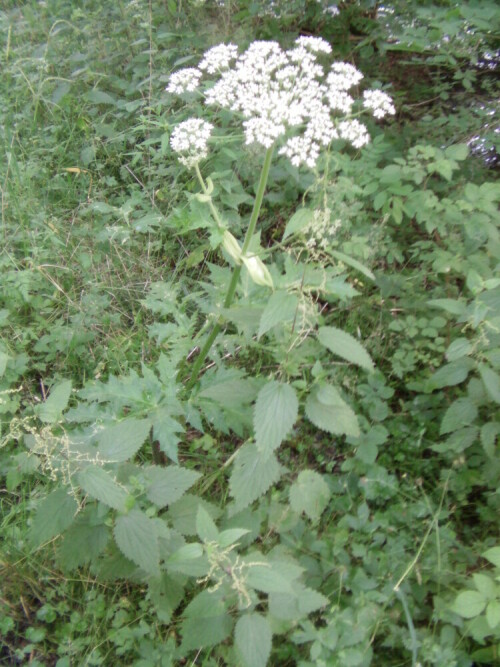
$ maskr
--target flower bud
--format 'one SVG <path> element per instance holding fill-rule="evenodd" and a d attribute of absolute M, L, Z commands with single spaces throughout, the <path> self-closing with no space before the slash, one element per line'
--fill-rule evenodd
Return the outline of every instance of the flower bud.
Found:
<path fill-rule="evenodd" d="M 225 230 L 223 236 L 222 244 L 224 249 L 230 256 L 234 260 L 237 265 L 241 265 L 241 249 L 239 244 L 236 238 L 227 230 Z"/>
<path fill-rule="evenodd" d="M 247 269 L 251 278 L 256 284 L 264 286 L 274 287 L 272 278 L 267 268 L 259 257 L 255 255 L 249 255 L 241 257 Z"/>

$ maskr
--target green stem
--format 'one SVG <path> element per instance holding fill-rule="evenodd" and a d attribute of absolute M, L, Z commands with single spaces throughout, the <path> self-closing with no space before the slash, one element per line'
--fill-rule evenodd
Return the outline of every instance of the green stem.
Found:
<path fill-rule="evenodd" d="M 210 197 L 208 204 L 213 217 L 219 228 L 223 227 L 222 221 L 217 210 L 214 205 L 209 193 L 206 185 L 202 175 L 200 171 L 198 163 L 195 163 L 195 171 L 202 190 L 204 194 Z"/>
<path fill-rule="evenodd" d="M 273 153 L 273 146 L 267 149 L 261 173 L 250 221 L 245 236 L 242 248 L 242 255 L 244 256 L 248 249 L 257 224 L 268 179 Z M 223 318 L 219 316 L 210 334 L 204 344 L 192 368 L 191 374 L 186 386 L 187 390 L 191 389 L 197 380 L 199 372 L 217 336 L 221 329 Z M 224 303 L 224 308 L 229 308 L 233 300 L 241 271 L 242 265 L 238 265 L 234 267 L 233 272 Z M 205 193 L 206 187 L 200 172 L 196 165 L 197 176 Z M 218 214 L 216 219 L 218 223 Z"/>

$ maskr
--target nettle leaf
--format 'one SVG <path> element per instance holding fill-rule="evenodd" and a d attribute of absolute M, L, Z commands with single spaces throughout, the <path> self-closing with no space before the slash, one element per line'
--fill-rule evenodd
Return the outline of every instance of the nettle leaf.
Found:
<path fill-rule="evenodd" d="M 110 530 L 103 522 L 105 517 L 99 517 L 97 505 L 92 504 L 87 506 L 77 517 L 73 524 L 66 530 L 57 553 L 57 559 L 63 569 L 71 570 L 94 561 L 105 548 L 109 540 Z"/>
<path fill-rule="evenodd" d="M 125 488 L 118 484 L 111 474 L 99 466 L 95 466 L 91 465 L 78 473 L 77 478 L 78 483 L 84 491 L 92 497 L 117 510 L 117 511 L 124 512 L 126 508 L 126 502 L 129 495 Z"/>
<path fill-rule="evenodd" d="M 233 469 L 230 479 L 230 492 L 235 501 L 235 506 L 231 509 L 233 514 L 245 508 L 267 491 L 271 485 L 277 482 L 285 470 L 279 463 L 273 454 L 267 454 L 258 450 L 254 444 L 248 443 L 241 447 L 233 465 Z"/>
<path fill-rule="evenodd" d="M 196 520 L 198 509 L 201 505 L 207 511 L 214 521 L 222 514 L 221 510 L 211 503 L 197 496 L 190 494 L 185 494 L 171 506 L 170 505 L 166 516 L 176 530 L 183 535 L 197 535 Z"/>
<path fill-rule="evenodd" d="M 221 369 L 214 374 L 203 378 L 203 386 L 197 398 L 209 399 L 219 404 L 224 407 L 238 407 L 243 404 L 247 404 L 255 400 L 256 392 L 256 383 L 251 379 L 245 377 L 242 371 L 235 369 L 229 371 Z"/>
<path fill-rule="evenodd" d="M 183 612 L 184 619 L 181 626 L 182 639 L 182 649 L 189 650 L 215 645 L 223 641 L 230 635 L 233 628 L 233 620 L 226 608 L 223 598 L 223 590 L 212 591 L 206 590 L 196 595 Z"/>
<path fill-rule="evenodd" d="M 276 618 L 284 620 L 295 620 L 297 621 L 306 617 L 310 614 L 330 604 L 330 600 L 320 593 L 304 586 L 298 582 L 294 582 L 294 594 L 282 593 L 271 593 L 269 596 L 269 610 L 271 615 Z"/>
<path fill-rule="evenodd" d="M 492 547 L 482 554 L 484 558 L 488 560 L 494 565 L 500 569 L 500 546 L 497 547 Z"/>
<path fill-rule="evenodd" d="M 486 608 L 487 600 L 483 594 L 476 591 L 465 591 L 458 595 L 452 607 L 453 611 L 464 618 L 470 619 L 479 615 Z"/>
<path fill-rule="evenodd" d="M 300 514 L 303 512 L 313 521 L 317 521 L 325 509 L 330 498 L 330 489 L 322 476 L 317 472 L 310 470 L 305 470 L 300 473 L 297 479 L 290 488 L 289 494 L 291 507 L 294 511 Z"/>
<path fill-rule="evenodd" d="M 445 353 L 446 360 L 450 362 L 455 361 L 465 356 L 469 355 L 472 351 L 472 346 L 467 338 L 462 337 L 454 340 L 449 346 Z"/>
<path fill-rule="evenodd" d="M 72 524 L 78 510 L 78 504 L 74 497 L 68 494 L 66 488 L 59 488 L 48 495 L 39 505 L 29 531 L 29 538 L 31 543 L 37 546 L 63 532 Z"/>
<path fill-rule="evenodd" d="M 298 415 L 298 401 L 295 391 L 291 385 L 274 381 L 270 381 L 260 389 L 254 411 L 254 424 L 256 443 L 257 448 L 263 452 L 269 453 L 278 447 L 293 427 Z"/>
<path fill-rule="evenodd" d="M 352 336 L 346 332 L 331 326 L 327 327 L 320 327 L 318 331 L 318 338 L 321 344 L 323 345 L 333 353 L 371 372 L 374 370 L 374 364 L 364 347 Z"/>
<path fill-rule="evenodd" d="M 282 323 L 294 321 L 299 301 L 297 295 L 289 293 L 283 290 L 277 290 L 271 296 L 262 314 L 259 325 L 258 338 L 261 337 L 275 326 Z"/>
<path fill-rule="evenodd" d="M 476 405 L 468 398 L 459 398 L 450 405 L 446 411 L 441 424 L 440 435 L 450 433 L 458 430 L 463 427 L 471 424 L 476 419 L 478 412 Z"/>
<path fill-rule="evenodd" d="M 481 443 L 486 453 L 490 458 L 494 458 L 495 454 L 495 445 L 496 439 L 500 431 L 500 422 L 492 421 L 494 422 L 488 422 L 481 427 L 480 437 L 481 439 Z"/>
<path fill-rule="evenodd" d="M 265 667 L 270 655 L 272 643 L 272 632 L 269 623 L 265 617 L 260 614 L 252 613 L 240 617 L 235 628 L 235 645 L 238 652 L 241 657 L 244 667 Z"/>
<path fill-rule="evenodd" d="M 132 561 L 149 574 L 159 576 L 159 564 L 160 558 L 157 529 L 155 521 L 139 510 L 131 510 L 129 514 L 117 517 L 114 529 L 114 536 L 117 544 L 120 549 L 127 558 Z"/>
<path fill-rule="evenodd" d="M 176 420 L 171 417 L 166 411 L 157 411 L 152 417 L 153 435 L 154 439 L 159 441 L 160 450 L 166 454 L 174 463 L 178 463 L 178 450 L 177 446 L 180 440 L 176 433 L 182 433 L 184 429 L 182 425 Z"/>
<path fill-rule="evenodd" d="M 122 462 L 131 458 L 137 453 L 144 443 L 149 434 L 151 428 L 151 424 L 149 420 L 141 420 L 130 418 L 113 425 L 107 427 L 99 433 L 97 439 L 99 447 L 99 453 L 102 460 L 106 462 Z"/>
<path fill-rule="evenodd" d="M 428 380 L 428 389 L 431 391 L 449 386 L 454 386 L 463 382 L 467 377 L 472 365 L 472 361 L 466 358 L 461 358 L 459 360 L 446 364 L 438 369 Z"/>
<path fill-rule="evenodd" d="M 310 209 L 303 208 L 295 212 L 290 219 L 285 228 L 282 240 L 283 241 L 291 235 L 299 232 L 303 229 L 313 220 L 314 216 L 314 211 Z"/>
<path fill-rule="evenodd" d="M 297 581 L 302 575 L 304 571 L 301 567 L 289 561 L 279 560 L 268 560 L 261 554 L 255 554 L 246 556 L 244 560 L 247 566 L 247 571 L 246 582 L 253 588 L 261 592 L 268 593 L 283 593 L 294 594 Z"/>
<path fill-rule="evenodd" d="M 357 417 L 354 412 L 341 397 L 337 389 L 330 385 L 324 385 L 320 386 L 316 386 L 307 398 L 305 408 L 305 413 L 308 419 L 317 427 L 330 433 L 340 435 L 344 434 L 354 437 L 358 437 L 360 433 Z"/>
<path fill-rule="evenodd" d="M 493 370 L 488 366 L 484 364 L 479 364 L 478 369 L 487 392 L 490 398 L 495 402 L 500 404 L 500 376 Z"/>
<path fill-rule="evenodd" d="M 491 600 L 488 605 L 486 611 L 486 618 L 487 622 L 491 629 L 495 629 L 496 627 L 500 625 L 500 602 L 497 600 Z"/>
<path fill-rule="evenodd" d="M 166 624 L 170 623 L 172 615 L 181 602 L 184 596 L 184 588 L 178 581 L 166 573 L 162 573 L 159 579 L 151 579 L 148 583 L 148 594 L 155 607 L 156 612 L 160 621 Z"/>
<path fill-rule="evenodd" d="M 62 413 L 66 408 L 68 404 L 71 392 L 72 383 L 69 379 L 60 383 L 53 388 L 52 388 L 48 397 L 43 403 L 37 406 L 36 412 L 41 421 L 48 423 L 56 423 L 61 417 Z"/>
<path fill-rule="evenodd" d="M 145 473 L 149 483 L 146 492 L 148 499 L 160 508 L 173 504 L 182 497 L 185 492 L 198 480 L 201 474 L 195 471 L 175 466 L 164 467 L 156 466 L 145 467 Z"/>
<path fill-rule="evenodd" d="M 219 536 L 219 532 L 214 521 L 207 511 L 200 505 L 198 508 L 196 518 L 196 529 L 198 537 L 205 542 L 217 541 Z"/>

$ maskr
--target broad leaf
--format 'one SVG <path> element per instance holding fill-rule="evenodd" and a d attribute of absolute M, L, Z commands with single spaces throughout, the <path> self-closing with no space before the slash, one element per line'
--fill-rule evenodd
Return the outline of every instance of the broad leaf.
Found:
<path fill-rule="evenodd" d="M 487 392 L 491 399 L 496 403 L 500 403 L 500 376 L 493 370 L 488 366 L 484 364 L 479 364 L 478 369 Z"/>
<path fill-rule="evenodd" d="M 221 589 L 211 592 L 207 590 L 200 592 L 187 606 L 183 613 L 184 619 L 181 626 L 182 640 L 182 648 L 186 650 L 196 649 L 214 645 L 223 641 L 230 635 L 233 628 L 233 620 L 226 608 L 222 595 Z"/>
<path fill-rule="evenodd" d="M 101 458 L 104 462 L 123 462 L 133 457 L 143 445 L 150 432 L 151 424 L 149 420 L 139 420 L 131 418 L 107 427 L 98 434 L 99 454 Z"/>
<path fill-rule="evenodd" d="M 297 295 L 289 293 L 283 290 L 277 290 L 271 296 L 262 314 L 259 326 L 258 338 L 261 337 L 276 325 L 287 322 L 292 322 L 296 315 L 298 304 L 298 299 Z"/>
<path fill-rule="evenodd" d="M 375 280 L 375 277 L 371 270 L 366 267 L 355 259 L 341 252 L 334 250 L 329 250 L 329 254 L 335 258 L 357 270 L 373 281 Z"/>
<path fill-rule="evenodd" d="M 342 358 L 370 371 L 374 371 L 374 364 L 364 347 L 352 336 L 346 332 L 334 327 L 321 327 L 318 331 L 318 340 L 333 353 Z"/>
<path fill-rule="evenodd" d="M 500 546 L 497 547 L 492 547 L 482 554 L 484 558 L 488 560 L 494 565 L 500 569 Z"/>
<path fill-rule="evenodd" d="M 230 492 L 235 501 L 235 505 L 232 509 L 233 514 L 245 508 L 267 491 L 271 485 L 279 480 L 284 470 L 273 454 L 268 455 L 258 450 L 256 446 L 250 443 L 243 446 L 240 450 L 233 465 L 233 469 L 230 479 Z"/>
<path fill-rule="evenodd" d="M 212 518 L 206 510 L 200 505 L 198 507 L 196 519 L 196 528 L 198 537 L 205 542 L 210 542 L 217 541 L 219 536 L 219 532 Z"/>
<path fill-rule="evenodd" d="M 314 216 L 314 211 L 310 209 L 303 208 L 295 212 L 290 219 L 285 228 L 282 240 L 284 240 L 293 234 L 300 232 L 303 229 L 313 220 Z"/>
<path fill-rule="evenodd" d="M 476 419 L 478 412 L 476 405 L 468 398 L 459 398 L 452 403 L 448 408 L 445 413 L 441 423 L 440 433 L 441 435 L 453 432 L 471 424 Z"/>
<path fill-rule="evenodd" d="M 428 381 L 428 389 L 431 391 L 449 386 L 454 386 L 459 384 L 466 379 L 472 363 L 468 358 L 460 358 L 459 360 L 446 364 L 438 369 L 431 377 Z"/>
<path fill-rule="evenodd" d="M 77 480 L 82 489 L 92 497 L 121 512 L 124 512 L 126 508 L 126 502 L 129 494 L 125 489 L 116 482 L 109 472 L 105 471 L 102 467 L 92 465 L 77 474 Z"/>
<path fill-rule="evenodd" d="M 298 580 L 301 576 L 304 570 L 292 562 L 280 560 L 267 560 L 263 555 L 249 555 L 245 559 L 247 570 L 246 582 L 253 588 L 264 593 L 286 593 L 293 594 Z"/>
<path fill-rule="evenodd" d="M 97 505 L 91 503 L 77 517 L 74 522 L 65 532 L 57 554 L 58 561 L 65 570 L 70 570 L 89 563 L 95 560 L 107 545 L 111 530 L 103 523 L 104 519 L 99 517 Z"/>
<path fill-rule="evenodd" d="M 269 623 L 265 617 L 256 613 L 251 613 L 240 617 L 235 628 L 235 645 L 242 660 L 244 667 L 265 667 L 270 656 L 272 641 L 272 632 Z"/>
<path fill-rule="evenodd" d="M 176 466 L 163 467 L 157 466 L 151 466 L 144 469 L 149 483 L 146 492 L 148 499 L 160 508 L 173 504 L 199 479 L 201 473 Z"/>
<path fill-rule="evenodd" d="M 313 521 L 317 521 L 320 517 L 327 505 L 330 497 L 330 489 L 322 476 L 316 472 L 311 470 L 305 470 L 300 473 L 297 479 L 291 487 L 289 492 L 290 502 L 293 510 L 299 514 L 303 512 Z"/>
<path fill-rule="evenodd" d="M 114 535 L 117 545 L 126 557 L 135 563 L 142 569 L 149 574 L 159 576 L 159 561 L 160 559 L 157 530 L 154 520 L 139 510 L 133 510 L 127 515 L 117 517 L 114 529 Z"/>
<path fill-rule="evenodd" d="M 220 516 L 221 512 L 216 506 L 208 502 L 197 496 L 190 494 L 184 494 L 180 499 L 170 506 L 166 515 L 169 521 L 172 523 L 173 527 L 183 535 L 196 535 L 197 531 L 196 526 L 196 519 L 199 506 L 202 506 L 215 521 Z"/>
<path fill-rule="evenodd" d="M 150 580 L 148 590 L 149 596 L 155 607 L 159 620 L 163 623 L 169 624 L 173 613 L 184 597 L 184 590 L 182 585 L 175 579 L 166 573 L 162 573 L 159 579 L 154 579 Z"/>
<path fill-rule="evenodd" d="M 314 388 L 307 398 L 305 408 L 306 415 L 311 422 L 320 429 L 339 435 L 343 434 L 355 437 L 359 436 L 360 432 L 357 418 L 354 412 L 341 397 L 338 391 L 330 385 L 322 385 Z"/>
<path fill-rule="evenodd" d="M 277 448 L 293 427 L 298 415 L 298 401 L 295 391 L 291 385 L 270 381 L 259 390 L 254 412 L 254 427 L 257 447 L 260 451 L 268 453 Z"/>
<path fill-rule="evenodd" d="M 38 507 L 29 532 L 29 538 L 32 543 L 37 546 L 61 533 L 72 524 L 78 510 L 78 504 L 74 497 L 69 495 L 66 488 L 59 488 L 52 492 L 42 501 Z"/>
<path fill-rule="evenodd" d="M 483 611 L 486 606 L 487 600 L 482 594 L 476 591 L 465 591 L 458 595 L 452 607 L 453 611 L 464 618 L 470 619 L 476 617 Z"/>
<path fill-rule="evenodd" d="M 62 413 L 66 408 L 70 397 L 72 385 L 71 380 L 66 380 L 52 388 L 48 397 L 43 403 L 38 406 L 36 412 L 41 421 L 48 423 L 56 423 L 61 417 Z"/>

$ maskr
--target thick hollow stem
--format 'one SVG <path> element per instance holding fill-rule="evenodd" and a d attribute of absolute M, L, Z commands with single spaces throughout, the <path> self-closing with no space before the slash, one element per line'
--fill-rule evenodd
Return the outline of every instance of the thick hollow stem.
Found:
<path fill-rule="evenodd" d="M 260 212 L 271 165 L 273 152 L 273 146 L 267 149 L 260 177 L 250 221 L 245 236 L 242 248 L 242 255 L 246 254 L 256 227 Z M 200 351 L 192 368 L 191 374 L 186 386 L 187 391 L 195 384 L 200 370 L 222 326 L 222 317 L 219 317 Z M 229 308 L 233 300 L 241 271 L 241 264 L 234 267 L 233 272 L 224 303 L 224 308 Z M 206 187 L 198 168 L 197 175 L 203 190 L 205 191 Z"/>

